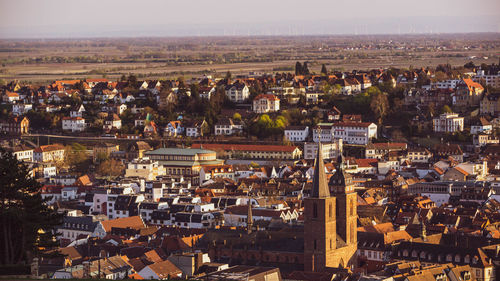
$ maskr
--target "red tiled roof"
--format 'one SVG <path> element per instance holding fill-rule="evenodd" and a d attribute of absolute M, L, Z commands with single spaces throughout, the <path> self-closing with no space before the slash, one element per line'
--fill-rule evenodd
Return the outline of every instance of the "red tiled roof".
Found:
<path fill-rule="evenodd" d="M 256 145 L 234 144 L 193 144 L 191 148 L 195 148 L 199 149 L 202 145 L 204 149 L 215 150 L 221 150 L 229 151 L 233 150 L 240 151 L 250 151 L 273 152 L 293 152 L 298 147 L 294 146 L 272 145 Z"/>
<path fill-rule="evenodd" d="M 39 153 L 42 152 L 46 152 L 58 150 L 64 150 L 64 146 L 60 144 L 54 144 L 52 145 L 46 145 L 35 148 L 35 152 Z"/>
<path fill-rule="evenodd" d="M 274 95 L 272 94 L 260 94 L 253 100 L 266 99 L 273 101 L 274 101 L 278 100 L 277 101 L 281 100 Z"/>
<path fill-rule="evenodd" d="M 101 223 L 103 227 L 106 232 L 110 232 L 113 227 L 118 228 L 125 228 L 129 227 L 132 229 L 139 229 L 144 227 L 145 226 L 142 220 L 139 216 L 133 216 L 131 217 L 121 218 L 110 220 L 102 221 Z"/>

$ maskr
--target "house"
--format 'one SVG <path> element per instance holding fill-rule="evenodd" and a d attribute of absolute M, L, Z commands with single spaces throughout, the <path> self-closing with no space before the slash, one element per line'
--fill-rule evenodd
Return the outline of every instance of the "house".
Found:
<path fill-rule="evenodd" d="M 80 132 L 84 131 L 86 126 L 85 121 L 85 119 L 81 117 L 64 117 L 62 120 L 62 130 L 67 131 L 76 132 Z"/>
<path fill-rule="evenodd" d="M 138 158 L 133 160 L 127 164 L 127 168 L 125 171 L 125 177 L 135 177 L 144 179 L 149 181 L 151 180 L 155 180 L 158 176 L 162 176 L 166 175 L 166 170 L 163 166 L 159 165 L 159 161 L 153 161 L 147 157 L 142 158 Z"/>
<path fill-rule="evenodd" d="M 377 125 L 373 123 L 363 122 L 343 122 L 329 123 L 319 123 L 317 128 L 320 128 L 321 140 L 323 142 L 330 142 L 334 139 L 343 139 L 343 143 L 366 145 L 370 142 L 370 140 L 377 137 Z M 318 143 L 319 139 L 318 130 L 313 130 L 313 141 Z"/>
<path fill-rule="evenodd" d="M 341 112 L 337 107 L 333 106 L 334 107 L 327 112 L 327 117 L 328 121 L 339 121 L 341 116 Z"/>
<path fill-rule="evenodd" d="M 216 136 L 221 135 L 235 135 L 241 133 L 243 130 L 243 125 L 241 121 L 239 120 L 234 120 L 231 118 L 223 118 L 225 119 L 220 119 L 215 125 L 214 132 Z"/>
<path fill-rule="evenodd" d="M 331 142 L 322 142 L 322 154 L 324 159 L 337 159 L 340 154 L 341 156 L 343 149 L 343 139 L 335 139 Z M 304 159 L 308 160 L 315 159 L 317 153 L 318 147 L 318 143 L 304 143 Z"/>
<path fill-rule="evenodd" d="M 210 130 L 208 123 L 204 120 L 200 121 L 198 121 L 186 122 L 185 128 L 185 132 L 187 137 L 192 137 L 196 138 L 197 137 L 201 137 Z"/>
<path fill-rule="evenodd" d="M 253 101 L 253 111 L 260 114 L 265 113 L 272 112 L 276 112 L 280 110 L 280 99 L 275 96 L 276 95 L 270 94 L 259 94 Z"/>
<path fill-rule="evenodd" d="M 12 92 L 7 91 L 3 97 L 3 100 L 4 102 L 13 104 L 20 100 L 20 97 L 18 93 Z"/>
<path fill-rule="evenodd" d="M 483 117 L 480 117 L 478 121 L 475 124 L 471 125 L 471 129 L 470 132 L 472 134 L 491 134 L 493 128 L 492 124 Z"/>
<path fill-rule="evenodd" d="M 433 155 L 427 148 L 419 147 L 414 147 L 416 148 L 412 148 L 408 149 L 407 154 L 409 160 L 414 163 L 428 163 L 430 159 L 431 159 Z"/>
<path fill-rule="evenodd" d="M 371 143 L 366 146 L 365 151 L 365 158 L 372 159 L 380 159 L 387 155 L 389 152 L 396 151 L 402 151 L 407 149 L 407 144 L 405 143 Z"/>
<path fill-rule="evenodd" d="M 306 141 L 309 135 L 309 127 L 307 126 L 287 126 L 284 131 L 284 134 L 287 140 L 293 142 L 302 142 Z"/>
<path fill-rule="evenodd" d="M 200 182 L 204 182 L 210 180 L 210 179 L 221 178 L 226 178 L 233 179 L 234 181 L 235 176 L 234 172 L 233 167 L 232 165 L 206 165 L 201 168 L 200 173 Z"/>
<path fill-rule="evenodd" d="M 433 132 L 451 133 L 459 131 L 463 131 L 464 127 L 464 119 L 463 117 L 459 117 L 459 115 L 454 113 L 444 113 L 439 116 L 440 117 L 433 118 Z"/>
<path fill-rule="evenodd" d="M 165 132 L 164 135 L 167 136 L 172 136 L 174 137 L 182 135 L 184 132 L 184 128 L 181 123 L 182 122 L 178 120 L 176 121 L 170 121 L 165 128 Z"/>
<path fill-rule="evenodd" d="M 81 238 L 81 237 L 85 237 L 92 236 L 96 227 L 98 222 L 94 220 L 91 216 L 78 217 L 68 216 L 63 217 L 63 222 L 61 226 L 57 231 L 61 233 L 60 238 L 70 242 L 74 241 Z"/>
<path fill-rule="evenodd" d="M 457 83 L 456 87 L 456 91 L 454 97 L 453 104 L 457 106 L 468 106 L 479 105 L 484 89 L 482 85 L 467 78 L 468 79 L 463 79 Z"/>
<path fill-rule="evenodd" d="M 121 119 L 120 118 L 117 114 L 113 113 L 114 114 L 109 114 L 107 118 L 104 120 L 103 129 L 103 130 L 108 131 L 110 131 L 114 129 L 121 129 L 122 123 Z"/>
<path fill-rule="evenodd" d="M 229 100 L 236 103 L 241 103 L 247 100 L 248 99 L 250 94 L 248 86 L 244 83 L 239 81 L 236 81 L 235 83 L 227 85 L 225 88 L 225 93 Z"/>
<path fill-rule="evenodd" d="M 118 144 L 106 143 L 100 143 L 93 146 L 93 156 L 94 162 L 103 160 L 109 158 L 112 153 L 115 152 L 119 151 L 119 146 Z"/>
<path fill-rule="evenodd" d="M 488 94 L 484 95 L 480 102 L 480 114 L 487 115 L 485 114 L 491 115 L 495 115 L 496 117 L 500 111 L 500 93 L 490 93 L 492 94 Z"/>
<path fill-rule="evenodd" d="M 12 111 L 13 115 L 18 116 L 26 114 L 28 112 L 33 109 L 33 105 L 31 104 L 22 103 L 12 104 Z"/>
<path fill-rule="evenodd" d="M 1 120 L 0 123 L 0 132 L 6 134 L 11 135 L 15 135 L 28 134 L 29 132 L 30 126 L 30 122 L 28 118 L 26 117 L 22 117 L 19 116 L 15 117 L 9 118 L 6 120 Z"/>
<path fill-rule="evenodd" d="M 463 152 L 461 148 L 458 144 L 439 144 L 434 147 L 434 156 L 439 158 L 440 159 L 446 159 L 449 157 L 453 158 L 455 161 L 459 162 L 463 162 Z"/>
<path fill-rule="evenodd" d="M 81 105 L 74 107 L 70 112 L 70 117 L 83 117 L 83 115 L 85 112 L 85 108 L 82 103 Z"/>
<path fill-rule="evenodd" d="M 208 86 L 204 87 L 200 87 L 199 92 L 199 94 L 200 98 L 204 99 L 209 100 L 216 91 L 216 87 L 214 86 Z"/>
<path fill-rule="evenodd" d="M 19 145 L 21 146 L 15 146 L 10 149 L 18 161 L 25 161 L 32 162 L 34 157 L 34 149 L 23 145 Z"/>
<path fill-rule="evenodd" d="M 307 105 L 311 105 L 318 104 L 320 100 L 320 96 L 324 95 L 322 94 L 324 93 L 316 92 L 306 92 L 305 95 L 306 103 Z"/>
<path fill-rule="evenodd" d="M 144 279 L 168 280 L 170 280 L 173 278 L 178 278 L 182 277 L 182 271 L 176 266 L 168 260 L 152 263 L 136 273 Z"/>
<path fill-rule="evenodd" d="M 34 153 L 34 160 L 37 162 L 54 162 L 63 161 L 65 158 L 65 149 L 63 145 L 59 144 L 55 144 L 51 145 L 45 145 L 35 148 Z"/>
<path fill-rule="evenodd" d="M 115 228 L 137 230 L 139 230 L 145 227 L 145 225 L 140 216 L 129 216 L 131 217 L 126 217 L 108 220 L 100 221 L 96 226 L 92 235 L 93 236 L 102 238 L 111 233 L 112 229 Z"/>

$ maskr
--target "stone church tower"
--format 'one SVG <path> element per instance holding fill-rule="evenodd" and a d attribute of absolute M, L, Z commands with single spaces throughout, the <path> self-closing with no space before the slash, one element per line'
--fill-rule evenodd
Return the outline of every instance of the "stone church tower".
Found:
<path fill-rule="evenodd" d="M 321 143 L 319 143 L 317 156 L 315 162 L 315 166 L 312 191 L 310 197 L 304 199 L 304 270 L 320 272 L 328 268 L 348 267 L 355 266 L 356 262 L 357 238 L 357 214 L 356 210 L 357 196 L 353 189 L 349 175 L 344 174 L 343 167 L 343 160 L 340 156 L 336 174 L 330 180 L 331 187 L 333 191 L 334 197 L 330 193 L 330 188 L 326 177 L 324 164 L 321 151 Z"/>

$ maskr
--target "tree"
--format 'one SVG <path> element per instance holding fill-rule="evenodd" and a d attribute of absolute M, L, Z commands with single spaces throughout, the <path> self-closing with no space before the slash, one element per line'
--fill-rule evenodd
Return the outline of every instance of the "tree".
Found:
<path fill-rule="evenodd" d="M 0 233 L 1 252 L 0 257 L 0 264 L 18 264 L 30 262 L 32 257 L 42 255 L 42 251 L 51 249 L 57 247 L 56 236 L 57 236 L 56 229 L 62 222 L 62 215 L 57 214 L 56 210 L 47 206 L 41 196 L 41 186 L 31 175 L 26 165 L 18 161 L 12 153 L 0 147 L 0 177 L 2 180 L 0 187 L 0 217 L 2 225 Z"/>
<path fill-rule="evenodd" d="M 451 108 L 449 107 L 451 106 L 445 105 L 444 105 L 441 110 L 442 113 L 451 113 L 453 112 Z"/>
<path fill-rule="evenodd" d="M 325 75 L 329 74 L 328 73 L 327 69 L 325 64 L 322 64 L 321 73 Z"/>
<path fill-rule="evenodd" d="M 303 65 L 302 71 L 302 75 L 309 75 L 310 73 L 308 67 L 307 62 L 304 62 Z"/>
<path fill-rule="evenodd" d="M 389 107 L 389 102 L 386 94 L 382 93 L 377 93 L 372 96 L 371 100 L 370 105 L 371 110 L 373 111 L 378 121 L 378 124 L 382 124 L 382 122 L 383 118 L 387 115 Z"/>
<path fill-rule="evenodd" d="M 241 121 L 242 117 L 241 114 L 240 114 L 237 112 L 233 114 L 233 120 Z"/>
<path fill-rule="evenodd" d="M 302 75 L 303 71 L 302 64 L 298 61 L 297 60 L 295 67 L 295 74 L 298 75 Z"/>
<path fill-rule="evenodd" d="M 111 160 L 106 160 L 100 163 L 97 169 L 97 173 L 102 176 L 109 177 L 113 177 L 111 178 L 117 177 L 122 175 L 125 169 L 124 165 L 121 161 L 113 159 L 109 159 Z"/>

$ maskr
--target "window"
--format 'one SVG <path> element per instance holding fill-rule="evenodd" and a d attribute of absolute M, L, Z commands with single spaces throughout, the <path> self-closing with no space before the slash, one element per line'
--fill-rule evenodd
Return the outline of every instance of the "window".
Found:
<path fill-rule="evenodd" d="M 317 205 L 317 203 L 313 203 L 313 218 L 317 218 L 318 214 Z"/>
<path fill-rule="evenodd" d="M 318 240 L 314 239 L 314 250 L 318 249 L 317 248 L 317 241 Z"/>
<path fill-rule="evenodd" d="M 332 203 L 330 203 L 329 206 L 329 217 L 332 218 L 333 216 Z"/>

